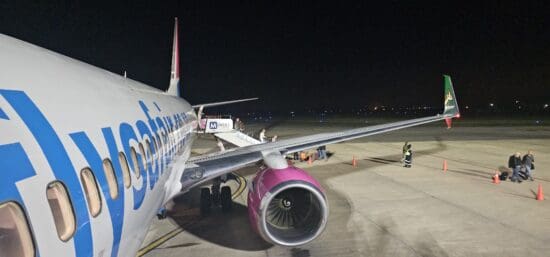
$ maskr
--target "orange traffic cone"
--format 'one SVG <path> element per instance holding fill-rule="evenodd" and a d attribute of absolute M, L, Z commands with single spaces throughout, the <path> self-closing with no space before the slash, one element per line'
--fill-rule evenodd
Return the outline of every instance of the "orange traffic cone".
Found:
<path fill-rule="evenodd" d="M 544 200 L 544 196 L 542 186 L 543 185 L 539 184 L 538 189 L 537 196 L 536 200 L 540 201 Z"/>
<path fill-rule="evenodd" d="M 448 168 L 447 162 L 448 161 L 444 160 L 443 165 L 443 171 L 446 172 Z"/>
<path fill-rule="evenodd" d="M 500 184 L 500 180 L 498 171 L 495 171 L 495 173 L 493 177 L 493 183 L 496 184 Z"/>
<path fill-rule="evenodd" d="M 357 161 L 355 157 L 356 156 L 353 156 L 352 161 L 352 165 L 353 167 L 357 167 Z"/>

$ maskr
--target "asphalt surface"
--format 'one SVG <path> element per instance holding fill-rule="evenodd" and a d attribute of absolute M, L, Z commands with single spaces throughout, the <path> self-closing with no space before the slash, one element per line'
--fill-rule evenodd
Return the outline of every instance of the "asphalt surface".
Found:
<path fill-rule="evenodd" d="M 229 182 L 234 192 L 234 209 L 227 215 L 216 209 L 208 218 L 200 218 L 197 207 L 197 190 L 178 197 L 170 205 L 170 218 L 154 222 L 140 252 L 142 256 L 289 256 L 295 257 L 316 256 L 550 256 L 550 200 L 535 201 L 539 183 L 550 195 L 550 127 L 537 126 L 521 127 L 457 127 L 447 131 L 442 125 L 413 128 L 328 146 L 327 151 L 334 153 L 328 161 L 316 161 L 311 165 L 299 162 L 295 165 L 309 171 L 323 186 L 329 199 L 330 215 L 326 230 L 317 240 L 297 248 L 288 248 L 270 245 L 254 233 L 249 225 L 246 207 L 246 189 L 242 190 L 243 183 Z M 491 183 L 491 177 L 497 169 L 505 172 L 508 156 L 517 151 L 525 153 L 529 148 L 535 152 L 535 181 L 516 183 L 505 181 L 498 185 Z M 339 130 L 347 126 L 339 124 L 284 123 L 269 127 L 268 136 L 276 134 L 282 139 L 311 133 Z M 413 167 L 408 170 L 399 163 L 402 145 L 406 140 L 413 144 Z M 197 142 L 195 152 L 206 152 L 217 146 L 211 138 L 204 137 Z M 250 178 L 256 170 L 253 166 L 235 173 Z M 358 168 L 351 165 L 352 155 L 358 159 Z M 441 169 L 445 160 L 449 166 L 446 172 Z"/>

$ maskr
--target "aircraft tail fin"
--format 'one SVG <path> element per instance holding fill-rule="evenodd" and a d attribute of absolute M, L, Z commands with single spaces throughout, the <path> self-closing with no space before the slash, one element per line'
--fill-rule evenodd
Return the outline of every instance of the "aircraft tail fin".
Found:
<path fill-rule="evenodd" d="M 171 69 L 170 82 L 169 87 L 166 91 L 167 94 L 177 96 L 181 96 L 180 92 L 180 88 L 179 81 L 180 83 L 179 60 L 179 49 L 178 26 L 178 19 L 176 16 L 174 26 L 173 45 L 172 56 Z"/>
<path fill-rule="evenodd" d="M 456 97 L 454 91 L 451 79 L 452 78 L 448 75 L 443 75 L 444 79 L 444 110 L 443 115 L 449 118 L 459 118 L 460 114 L 458 105 Z"/>

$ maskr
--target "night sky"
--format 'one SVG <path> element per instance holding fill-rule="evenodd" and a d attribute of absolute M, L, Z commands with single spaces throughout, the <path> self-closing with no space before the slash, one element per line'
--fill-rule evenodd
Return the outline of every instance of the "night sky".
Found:
<path fill-rule="evenodd" d="M 196 2 L 168 1 L 164 3 L 131 1 L 122 3 L 118 1 L 102 4 L 96 1 L 67 3 L 45 1 L 41 4 L 24 1 L 1 1 L 0 32 L 55 51 L 116 73 L 127 71 L 129 77 L 161 89 L 168 87 L 173 23 L 173 16 L 180 18 L 180 35 L 182 90 L 185 98 L 192 104 L 248 97 L 261 97 L 259 102 L 237 108 L 253 108 L 257 110 L 298 111 L 308 108 L 339 108 L 346 109 L 378 105 L 400 106 L 415 105 L 440 106 L 442 99 L 442 73 L 452 75 L 460 105 L 485 106 L 490 102 L 502 105 L 518 100 L 529 105 L 541 105 L 550 101 L 550 6 L 543 1 L 476 1 L 469 3 L 462 1 L 381 1 L 377 3 L 334 1 L 322 2 L 284 1 L 240 3 L 236 1 Z"/>

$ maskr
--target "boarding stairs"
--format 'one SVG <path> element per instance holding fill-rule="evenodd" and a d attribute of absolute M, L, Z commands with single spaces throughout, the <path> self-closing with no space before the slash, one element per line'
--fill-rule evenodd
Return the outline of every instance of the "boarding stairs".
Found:
<path fill-rule="evenodd" d="M 260 141 L 241 132 L 236 130 L 231 130 L 233 131 L 216 133 L 214 135 L 218 138 L 226 142 L 228 142 L 236 146 L 240 147 L 252 145 L 256 144 L 260 144 Z"/>

